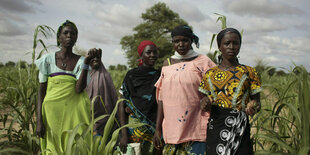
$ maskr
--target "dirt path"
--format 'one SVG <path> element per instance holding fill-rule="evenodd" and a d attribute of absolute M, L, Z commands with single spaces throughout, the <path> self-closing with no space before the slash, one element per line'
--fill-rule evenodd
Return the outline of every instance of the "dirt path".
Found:
<path fill-rule="evenodd" d="M 2 136 L 3 134 L 7 134 L 8 132 L 7 130 L 9 129 L 11 124 L 12 124 L 12 125 L 12 129 L 19 130 L 20 128 L 19 124 L 17 122 L 13 122 L 13 125 L 12 123 L 13 119 L 9 114 L 14 112 L 8 108 L 5 109 L 1 109 L 0 112 L 1 118 L 2 116 L 0 123 L 0 135 Z M 1 138 L 0 137 L 0 142 L 2 142 L 8 140 L 8 138 L 9 137 L 5 136 Z M 5 124 L 2 119 L 4 119 L 2 118 L 6 116 L 4 115 L 7 115 L 7 119 L 5 120 Z"/>

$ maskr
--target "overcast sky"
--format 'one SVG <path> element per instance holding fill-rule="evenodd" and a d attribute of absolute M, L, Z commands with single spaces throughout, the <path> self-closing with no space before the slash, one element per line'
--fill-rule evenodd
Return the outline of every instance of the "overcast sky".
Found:
<path fill-rule="evenodd" d="M 310 71 L 310 1 L 308 0 L 236 0 L 232 1 L 228 0 L 166 0 L 161 2 L 165 2 L 170 9 L 177 13 L 193 27 L 194 31 L 200 39 L 201 48 L 195 50 L 200 53 L 205 54 L 209 51 L 210 42 L 212 34 L 220 32 L 220 24 L 216 22 L 217 16 L 213 13 L 219 13 L 227 16 L 227 23 L 228 27 L 234 27 L 243 31 L 243 40 L 239 58 L 241 63 L 254 66 L 257 60 L 261 59 L 270 66 L 289 68 L 295 65 L 304 65 Z M 77 46 L 83 49 L 89 49 L 94 47 L 103 49 L 103 61 L 106 66 L 120 64 L 127 64 L 127 60 L 124 52 L 119 44 L 120 40 L 123 36 L 132 34 L 132 28 L 141 23 L 141 14 L 158 2 L 154 0 L 0 0 L 0 62 L 24 60 L 30 62 L 31 60 L 31 54 L 25 54 L 32 49 L 33 33 L 36 26 L 42 24 L 50 26 L 56 31 L 59 25 L 68 19 L 76 23 L 79 31 Z M 57 44 L 55 35 L 45 42 L 50 45 Z M 217 48 L 214 43 L 213 50 Z"/>

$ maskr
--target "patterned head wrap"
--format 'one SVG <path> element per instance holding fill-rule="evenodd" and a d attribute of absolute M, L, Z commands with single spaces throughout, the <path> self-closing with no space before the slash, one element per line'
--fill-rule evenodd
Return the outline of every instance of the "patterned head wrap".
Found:
<path fill-rule="evenodd" d="M 76 32 L 76 34 L 78 34 L 78 30 L 75 24 L 72 22 L 68 20 L 67 20 L 58 28 L 57 33 L 57 46 L 61 45 L 60 44 L 59 39 L 60 34 L 62 30 L 65 26 L 69 26 L 73 27 L 73 28 Z"/>
<path fill-rule="evenodd" d="M 190 38 L 192 41 L 193 42 L 195 43 L 197 48 L 199 48 L 199 39 L 193 32 L 189 26 L 185 25 L 181 25 L 176 27 L 172 30 L 171 35 L 171 37 L 178 36 L 182 36 Z"/>

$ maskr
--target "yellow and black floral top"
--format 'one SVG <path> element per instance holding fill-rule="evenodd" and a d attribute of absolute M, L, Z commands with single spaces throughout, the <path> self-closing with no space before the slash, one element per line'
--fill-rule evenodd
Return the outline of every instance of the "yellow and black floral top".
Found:
<path fill-rule="evenodd" d="M 250 96 L 255 94 L 261 91 L 261 82 L 258 74 L 256 70 L 250 66 L 242 65 L 238 65 L 232 70 L 225 70 L 227 71 L 221 69 L 217 66 L 212 68 L 207 71 L 202 80 L 199 87 L 199 91 L 207 95 L 213 99 L 215 104 L 222 107 L 231 108 L 235 108 L 244 111 L 248 102 L 249 102 Z"/>

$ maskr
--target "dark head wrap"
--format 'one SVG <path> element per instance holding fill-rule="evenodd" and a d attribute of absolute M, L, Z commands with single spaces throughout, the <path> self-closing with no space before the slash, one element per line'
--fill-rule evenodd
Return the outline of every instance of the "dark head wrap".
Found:
<path fill-rule="evenodd" d="M 228 32 L 237 34 L 239 38 L 240 42 L 240 46 L 241 45 L 242 39 L 240 32 L 236 29 L 234 28 L 227 28 L 225 29 L 224 29 L 218 33 L 217 38 L 217 44 L 219 49 L 220 47 L 221 41 L 226 33 Z M 222 59 L 223 59 L 221 54 L 220 56 L 219 54 L 218 59 L 219 63 L 221 63 Z M 235 59 L 239 62 L 238 58 Z"/>
<path fill-rule="evenodd" d="M 193 42 L 195 43 L 197 48 L 199 48 L 199 39 L 193 32 L 189 26 L 185 25 L 181 25 L 176 27 L 172 30 L 171 35 L 171 37 L 178 36 L 182 36 L 190 38 L 192 41 Z"/>
<path fill-rule="evenodd" d="M 241 36 L 240 32 L 236 29 L 232 28 L 227 28 L 225 29 L 224 29 L 218 33 L 217 38 L 217 44 L 219 49 L 220 47 L 221 41 L 225 34 L 228 32 L 234 33 L 238 35 L 240 42 L 240 46 L 241 44 Z"/>
<path fill-rule="evenodd" d="M 68 20 L 67 20 L 58 28 L 57 33 L 57 46 L 61 45 L 60 44 L 59 39 L 60 34 L 62 30 L 65 26 L 69 26 L 73 27 L 73 28 L 76 32 L 76 34 L 78 34 L 78 30 L 75 24 L 72 22 Z"/>

